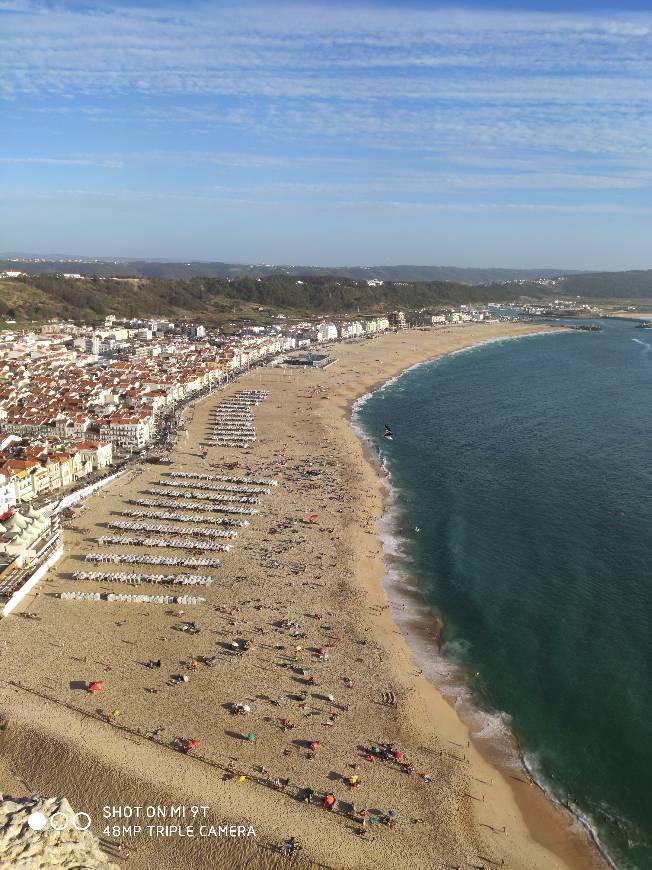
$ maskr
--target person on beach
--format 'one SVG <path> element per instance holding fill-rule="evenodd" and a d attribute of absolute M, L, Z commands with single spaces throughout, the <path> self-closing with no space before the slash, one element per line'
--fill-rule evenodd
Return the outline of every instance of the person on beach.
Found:
<path fill-rule="evenodd" d="M 294 837 L 290 837 L 289 839 L 285 841 L 282 845 L 281 850 L 286 857 L 291 857 L 294 853 L 296 846 Z"/>
<path fill-rule="evenodd" d="M 333 793 L 330 792 L 325 795 L 324 800 L 324 804 L 327 809 L 331 812 L 335 811 L 336 803 L 336 799 Z"/>

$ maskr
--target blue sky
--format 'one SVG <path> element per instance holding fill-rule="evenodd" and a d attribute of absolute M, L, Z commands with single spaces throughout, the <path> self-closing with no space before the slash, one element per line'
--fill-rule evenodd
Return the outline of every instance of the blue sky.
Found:
<path fill-rule="evenodd" d="M 652 268 L 652 0 L 620 6 L 599 2 L 505 2 L 500 7 L 474 0 L 454 6 L 420 2 L 315 3 L 75 2 L 0 0 L 0 110 L 3 120 L 0 141 L 0 250 L 91 255 L 314 264 L 400 263 L 611 268 Z"/>

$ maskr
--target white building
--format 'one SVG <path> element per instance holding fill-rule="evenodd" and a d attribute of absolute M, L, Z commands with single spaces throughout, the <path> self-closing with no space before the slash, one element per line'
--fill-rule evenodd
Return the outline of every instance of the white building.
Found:
<path fill-rule="evenodd" d="M 103 438 L 118 446 L 130 449 L 139 449 L 146 445 L 152 438 L 152 429 L 151 420 L 135 416 L 123 415 L 113 415 L 110 419 L 99 423 L 100 431 Z"/>
<path fill-rule="evenodd" d="M 0 516 L 6 514 L 9 510 L 17 504 L 17 496 L 15 483 L 14 479 L 8 477 L 3 474 L 0 474 Z"/>
<path fill-rule="evenodd" d="M 89 441 L 84 441 L 72 445 L 75 450 L 81 455 L 82 462 L 90 463 L 92 471 L 101 470 L 112 464 L 113 452 L 113 444 L 109 442 Z"/>
<path fill-rule="evenodd" d="M 316 325 L 316 342 L 324 342 L 337 339 L 338 333 L 336 325 L 333 323 L 324 322 Z"/>

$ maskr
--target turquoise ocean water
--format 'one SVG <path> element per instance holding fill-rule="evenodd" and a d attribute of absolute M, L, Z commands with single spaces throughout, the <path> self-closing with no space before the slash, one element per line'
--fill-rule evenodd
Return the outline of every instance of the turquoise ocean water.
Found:
<path fill-rule="evenodd" d="M 353 418 L 379 452 L 392 486 L 391 509 L 385 523 L 391 532 L 395 584 L 414 577 L 421 601 L 443 620 L 442 655 L 457 664 L 487 722 L 509 723 L 537 780 L 586 819 L 618 868 L 652 868 L 652 479 L 652 333 L 623 321 L 606 321 L 602 332 L 553 334 L 487 344 L 416 367 L 357 404 Z M 382 438 L 384 423 L 395 431 L 392 442 Z"/>

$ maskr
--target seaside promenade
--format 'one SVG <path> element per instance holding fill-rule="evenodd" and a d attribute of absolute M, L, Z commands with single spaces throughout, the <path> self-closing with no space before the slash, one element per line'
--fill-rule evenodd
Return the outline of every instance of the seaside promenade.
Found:
<path fill-rule="evenodd" d="M 388 335 L 334 348 L 335 363 L 324 370 L 257 369 L 188 410 L 169 465 L 142 465 L 88 500 L 87 510 L 65 534 L 66 556 L 23 605 L 36 619 L 16 615 L 2 624 L 0 710 L 9 721 L 0 746 L 0 790 L 5 793 L 65 795 L 75 809 L 88 812 L 113 861 L 136 870 L 219 867 L 266 868 L 288 863 L 276 848 L 292 836 L 300 847 L 293 865 L 338 868 L 415 867 L 600 868 L 600 859 L 586 838 L 518 770 L 507 778 L 482 758 L 456 714 L 416 669 L 381 588 L 383 564 L 375 523 L 383 508 L 383 488 L 349 422 L 351 401 L 410 365 L 476 342 L 537 331 L 532 325 L 497 324 Z M 105 821 L 105 806 L 207 806 L 204 824 L 253 826 L 257 836 L 225 837 L 120 831 L 116 836 L 103 834 L 104 825 L 128 826 L 120 817 Z M 256 438 L 243 448 L 210 444 L 218 404 L 244 390 L 267 391 L 267 397 L 252 409 Z M 139 510 L 187 515 L 194 511 L 198 527 L 234 531 L 232 538 L 161 532 L 165 547 L 119 542 L 119 536 L 145 537 L 149 533 L 114 529 L 123 521 L 188 528 L 188 521 L 133 517 Z M 146 582 L 133 589 L 112 581 L 74 573 L 99 571 L 157 575 L 191 573 L 205 578 L 191 589 L 177 590 Z M 75 590 L 94 593 L 190 594 L 206 600 L 196 604 L 61 599 L 59 594 Z M 178 560 L 204 559 L 202 566 L 165 568 L 156 562 L 124 563 L 135 552 Z M 206 553 L 181 544 L 185 541 L 228 543 L 230 549 Z M 88 564 L 87 555 L 113 553 L 115 564 Z M 338 801 L 331 813 L 320 800 L 330 792 Z M 221 503 L 232 523 L 214 524 Z M 215 476 L 241 478 L 230 489 Z M 86 690 L 92 680 L 103 684 L 95 695 Z"/>

